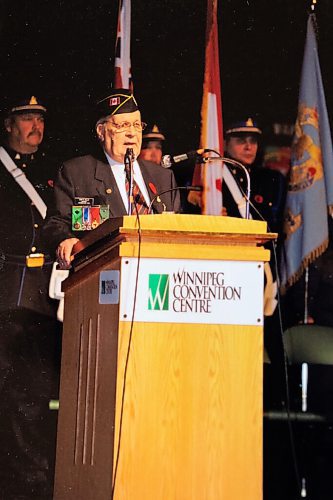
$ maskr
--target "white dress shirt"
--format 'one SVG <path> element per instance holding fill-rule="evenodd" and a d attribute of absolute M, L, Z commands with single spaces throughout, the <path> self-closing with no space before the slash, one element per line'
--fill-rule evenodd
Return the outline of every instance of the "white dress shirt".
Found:
<path fill-rule="evenodd" d="M 126 179 L 125 168 L 124 164 L 117 162 L 112 158 L 104 151 L 109 164 L 116 181 L 117 185 L 123 201 L 126 212 L 129 214 L 131 213 L 131 209 L 126 190 Z M 136 159 L 133 163 L 133 169 L 134 179 L 140 190 L 148 206 L 150 205 L 150 198 L 142 174 L 140 167 Z"/>

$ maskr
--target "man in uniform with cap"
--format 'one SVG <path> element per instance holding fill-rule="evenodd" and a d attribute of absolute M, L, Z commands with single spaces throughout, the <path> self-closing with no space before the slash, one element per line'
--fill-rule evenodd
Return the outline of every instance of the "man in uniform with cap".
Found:
<path fill-rule="evenodd" d="M 241 163 L 247 170 L 249 174 L 251 187 L 250 198 L 251 201 L 250 212 L 254 219 L 263 219 L 268 222 L 268 227 L 271 232 L 277 232 L 282 235 L 283 214 L 286 191 L 286 184 L 285 179 L 281 173 L 263 167 L 257 163 L 259 144 L 262 133 L 261 129 L 257 125 L 251 118 L 247 119 L 234 122 L 227 127 L 225 131 L 225 142 L 226 156 Z M 239 217 L 241 216 L 237 202 L 237 196 L 233 191 L 232 186 L 229 186 L 225 178 L 222 185 L 223 205 L 228 216 Z M 246 173 L 240 167 L 227 165 L 238 185 L 240 189 L 246 193 L 247 187 Z"/>
<path fill-rule="evenodd" d="M 279 253 L 279 245 L 282 234 L 283 220 L 286 191 L 286 180 L 280 172 L 262 167 L 258 161 L 258 152 L 262 131 L 251 118 L 234 122 L 225 129 L 225 142 L 226 156 L 241 163 L 249 173 L 250 183 L 250 213 L 253 219 L 266 220 L 269 232 L 277 232 L 279 236 L 277 249 Z M 271 244 L 267 244 L 271 254 L 270 265 L 265 264 L 265 294 L 264 343 L 272 363 L 270 383 L 267 382 L 267 371 L 266 369 L 265 385 L 270 403 L 265 400 L 265 404 L 278 403 L 283 399 L 283 348 L 280 330 L 280 325 L 276 299 L 277 289 L 275 260 L 276 256 Z M 228 216 L 238 217 L 245 216 L 242 212 L 244 195 L 247 191 L 247 181 L 245 173 L 240 166 L 228 165 L 224 167 L 232 173 L 232 182 L 225 176 L 222 186 L 223 202 L 224 210 Z"/>
<path fill-rule="evenodd" d="M 140 153 L 139 158 L 145 160 L 150 161 L 159 165 L 161 164 L 163 145 L 162 147 L 162 143 L 165 139 L 165 136 L 161 132 L 155 123 L 152 127 L 147 128 L 142 136 L 142 144 Z"/>
<path fill-rule="evenodd" d="M 92 229 L 103 221 L 102 211 L 106 218 L 121 216 L 127 214 L 147 214 L 151 206 L 151 212 L 180 211 L 180 199 L 173 173 L 149 161 L 138 159 L 141 148 L 142 131 L 145 127 L 136 101 L 131 91 L 123 89 L 115 89 L 97 104 L 97 122 L 95 127 L 98 139 L 101 146 L 99 154 L 95 156 L 89 155 L 75 158 L 64 163 L 60 170 L 54 186 L 55 200 L 55 210 L 50 211 L 43 231 L 52 251 L 56 250 L 57 259 L 62 269 L 69 268 L 73 247 L 85 233 L 85 229 Z M 124 166 L 126 162 L 128 166 L 128 155 L 132 166 L 133 177 Z M 133 178 L 133 190 L 130 196 L 129 185 Z M 96 208 L 101 212 L 92 222 Z M 83 213 L 79 208 L 84 205 Z"/>
<path fill-rule="evenodd" d="M 284 176 L 280 173 L 261 166 L 258 161 L 259 144 L 262 134 L 261 130 L 252 118 L 247 118 L 232 122 L 225 130 L 225 157 L 240 163 L 243 167 L 238 165 L 225 162 L 223 173 L 222 191 L 223 209 L 222 215 L 234 217 L 246 217 L 244 198 L 248 190 L 246 168 L 250 181 L 250 214 L 253 219 L 266 220 L 269 231 L 278 233 L 282 237 L 283 215 L 286 191 L 286 182 Z M 278 372 L 276 385 L 280 386 L 283 355 L 279 322 L 276 306 L 276 296 L 277 290 L 273 249 L 270 245 L 271 255 L 271 266 L 265 265 L 265 275 L 266 281 L 264 302 L 265 306 L 265 320 L 264 324 L 265 346 Z M 277 392 L 282 391 L 279 386 Z"/>
<path fill-rule="evenodd" d="M 40 236 L 41 229 L 51 195 L 56 166 L 40 148 L 44 132 L 45 106 L 33 95 L 21 101 L 17 101 L 7 110 L 4 121 L 6 141 L 0 148 L 0 364 L 1 371 L 0 386 L 0 498 L 8 499 L 27 498 L 51 498 L 53 483 L 53 465 L 55 453 L 56 413 L 49 410 L 49 401 L 58 397 L 59 359 L 60 323 L 56 319 L 57 301 L 50 299 L 48 292 L 52 261 L 45 251 Z"/>
<path fill-rule="evenodd" d="M 233 217 L 245 217 L 245 206 L 244 199 L 248 190 L 246 170 L 250 179 L 250 211 L 252 218 L 267 221 L 269 230 L 273 232 L 277 232 L 282 235 L 283 215 L 286 191 L 286 182 L 284 176 L 277 171 L 262 167 L 258 162 L 259 145 L 262 132 L 252 118 L 246 118 L 232 123 L 225 129 L 225 157 L 242 164 L 244 168 L 238 165 L 225 162 L 223 171 L 222 194 L 223 204 L 222 215 L 227 215 Z M 201 193 L 191 192 L 188 197 L 188 201 L 194 205 L 201 206 Z"/>

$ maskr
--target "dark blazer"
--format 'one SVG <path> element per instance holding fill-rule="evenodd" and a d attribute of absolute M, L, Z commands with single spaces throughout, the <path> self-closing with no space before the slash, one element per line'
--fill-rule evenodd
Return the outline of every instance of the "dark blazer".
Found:
<path fill-rule="evenodd" d="M 109 205 L 110 217 L 118 217 L 126 214 L 125 208 L 112 171 L 104 155 L 99 159 L 90 155 L 72 159 L 64 163 L 60 169 L 54 185 L 55 204 L 53 208 L 48 211 L 43 233 L 51 253 L 55 251 L 60 242 L 68 238 L 76 237 L 80 239 L 84 236 L 85 231 L 72 231 L 72 207 L 75 203 L 75 198 L 94 198 L 94 205 Z M 158 194 L 166 190 L 173 190 L 160 195 L 161 202 L 153 202 L 153 213 L 162 213 L 165 204 L 167 211 L 180 212 L 180 199 L 173 173 L 154 163 L 142 160 L 138 160 L 147 189 L 151 199 L 155 197 L 154 188 Z"/>

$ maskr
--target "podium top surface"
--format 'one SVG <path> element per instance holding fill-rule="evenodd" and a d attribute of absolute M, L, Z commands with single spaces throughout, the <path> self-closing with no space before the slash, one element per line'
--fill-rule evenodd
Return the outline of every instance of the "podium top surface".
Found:
<path fill-rule="evenodd" d="M 267 223 L 264 221 L 248 220 L 245 219 L 221 216 L 182 214 L 164 213 L 166 214 L 143 215 L 139 219 L 134 215 L 111 218 L 92 231 L 86 233 L 83 239 L 86 242 L 95 241 L 108 235 L 117 233 L 123 234 L 137 232 L 139 228 L 144 232 L 162 232 L 179 233 L 224 234 L 236 234 L 259 235 L 264 236 L 268 239 L 274 239 L 278 236 L 274 233 L 267 233 Z"/>
<path fill-rule="evenodd" d="M 85 236 L 74 246 L 72 268 L 73 274 L 91 264 L 96 267 L 100 265 L 97 259 L 107 259 L 113 258 L 111 254 L 125 256 L 136 256 L 140 253 L 141 257 L 175 258 L 198 259 L 198 255 L 205 259 L 249 260 L 262 261 L 269 261 L 269 251 L 262 246 L 267 242 L 276 239 L 277 233 L 267 233 L 267 223 L 263 221 L 248 220 L 223 216 L 214 216 L 167 213 L 141 216 L 139 220 L 136 216 L 126 216 L 109 219 L 92 231 L 88 231 Z M 73 276 L 65 280 L 68 287 L 73 281 Z"/>
<path fill-rule="evenodd" d="M 157 238 L 164 242 L 168 239 L 174 242 L 179 241 L 182 237 L 186 237 L 188 242 L 191 237 L 213 243 L 215 241 L 221 243 L 221 239 L 226 242 L 237 239 L 251 241 L 259 245 L 277 238 L 277 233 L 267 233 L 267 225 L 266 221 L 247 220 L 239 218 L 220 216 L 199 215 L 166 213 L 164 214 L 144 215 L 139 219 L 134 215 L 113 218 L 106 221 L 93 231 L 88 232 L 74 247 L 74 254 L 78 254 L 101 243 L 121 238 L 137 238 L 139 228 L 142 235 L 147 239 Z"/>
<path fill-rule="evenodd" d="M 267 231 L 267 223 L 263 221 L 247 220 L 239 218 L 217 216 L 205 215 L 179 214 L 166 213 L 163 214 L 140 217 L 140 224 L 141 230 L 186 232 L 205 233 L 214 233 L 265 234 Z M 138 222 L 136 216 L 125 216 L 120 218 L 121 222 L 122 231 L 138 229 Z"/>

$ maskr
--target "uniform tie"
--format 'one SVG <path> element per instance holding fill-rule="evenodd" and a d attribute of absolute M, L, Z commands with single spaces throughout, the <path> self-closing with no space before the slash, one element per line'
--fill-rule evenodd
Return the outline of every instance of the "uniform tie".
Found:
<path fill-rule="evenodd" d="M 133 180 L 133 191 L 132 193 L 134 202 L 132 203 L 131 204 L 131 214 L 134 215 L 138 214 L 139 215 L 143 215 L 148 214 L 149 207 L 148 206 L 135 180 Z M 128 199 L 130 195 L 130 187 L 128 179 L 126 177 L 126 181 L 125 185 L 127 194 Z"/>

